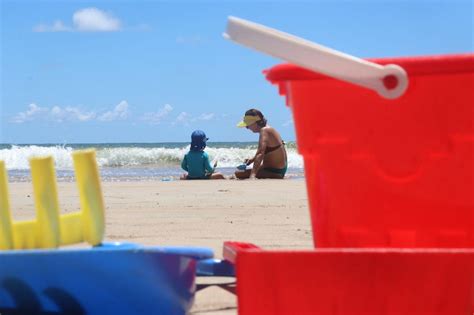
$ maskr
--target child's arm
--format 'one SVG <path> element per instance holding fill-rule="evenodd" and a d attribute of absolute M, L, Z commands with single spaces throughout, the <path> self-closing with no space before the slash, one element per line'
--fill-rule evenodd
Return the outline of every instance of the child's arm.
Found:
<path fill-rule="evenodd" d="M 204 153 L 204 165 L 207 172 L 208 173 L 213 173 L 215 169 L 211 166 L 209 159 L 209 157 L 207 153 Z"/>
<path fill-rule="evenodd" d="M 187 157 L 186 155 L 185 155 L 182 161 L 181 165 L 182 169 L 185 169 L 183 170 L 188 171 L 187 162 L 186 156 Z"/>
<path fill-rule="evenodd" d="M 268 137 L 267 130 L 262 128 L 261 133 L 261 134 L 259 138 L 259 143 L 257 151 L 255 156 L 253 160 L 253 166 L 251 171 L 250 178 L 256 178 L 256 174 L 257 174 L 262 164 L 266 149 L 268 141 Z"/>

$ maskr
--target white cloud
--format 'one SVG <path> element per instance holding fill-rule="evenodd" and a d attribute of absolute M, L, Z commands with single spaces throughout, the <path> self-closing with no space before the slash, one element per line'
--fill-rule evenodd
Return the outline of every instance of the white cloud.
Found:
<path fill-rule="evenodd" d="M 192 122 L 201 121 L 208 121 L 214 119 L 216 115 L 213 113 L 203 113 L 196 117 L 191 116 L 189 113 L 185 112 L 181 112 L 176 118 L 174 122 L 173 121 L 173 125 L 178 124 L 188 125 Z"/>
<path fill-rule="evenodd" d="M 204 113 L 202 114 L 195 119 L 198 120 L 205 120 L 203 121 L 212 120 L 215 116 L 215 114 L 213 113 Z"/>
<path fill-rule="evenodd" d="M 49 110 L 46 108 L 42 108 L 38 106 L 34 103 L 31 103 L 28 107 L 28 109 L 24 112 L 20 112 L 15 116 L 11 119 L 11 122 L 18 123 L 23 123 L 29 121 L 36 119 L 34 118 L 40 116 Z"/>
<path fill-rule="evenodd" d="M 50 25 L 44 24 L 39 24 L 33 28 L 33 32 L 63 32 L 68 31 L 91 32 L 108 32 L 121 30 L 121 21 L 109 13 L 93 7 L 91 7 L 78 10 L 79 11 L 74 12 L 72 19 L 73 26 L 66 26 L 61 20 L 57 20 Z"/>
<path fill-rule="evenodd" d="M 101 113 L 97 113 L 94 111 L 87 111 L 78 107 L 68 106 L 64 107 L 58 106 L 54 106 L 50 108 L 46 107 L 40 107 L 33 103 L 29 105 L 27 110 L 23 112 L 20 112 L 13 117 L 10 121 L 14 123 L 22 123 L 35 120 L 50 121 L 61 123 L 61 122 L 70 121 L 85 122 L 94 120 L 106 122 L 117 120 L 122 120 L 127 118 L 129 113 L 127 100 L 122 101 L 111 110 Z"/>
<path fill-rule="evenodd" d="M 114 109 L 110 111 L 108 111 L 100 115 L 98 118 L 99 121 L 105 121 L 122 120 L 128 117 L 128 105 L 127 101 L 123 100 L 117 105 L 116 105 Z"/>
<path fill-rule="evenodd" d="M 156 112 L 152 112 L 146 113 L 142 116 L 142 120 L 148 121 L 153 124 L 158 124 L 167 116 L 168 116 L 171 111 L 173 111 L 173 107 L 170 104 L 166 104 Z"/>
<path fill-rule="evenodd" d="M 130 115 L 129 105 L 126 100 L 122 100 L 110 110 L 94 111 L 85 110 L 81 107 L 67 106 L 63 106 L 41 107 L 31 102 L 26 111 L 20 112 L 11 118 L 9 122 L 18 123 L 23 123 L 34 120 L 41 121 L 51 121 L 60 123 L 69 121 L 82 122 L 92 121 L 109 122 L 127 119 Z M 195 116 L 183 111 L 178 114 L 174 120 L 170 120 L 172 125 L 188 125 L 195 122 L 204 121 L 209 121 L 217 118 L 216 113 L 205 113 Z M 142 115 L 139 119 L 154 124 L 159 124 L 167 118 L 174 109 L 170 104 L 166 104 L 154 112 L 149 112 Z"/>
<path fill-rule="evenodd" d="M 186 112 L 182 112 L 178 114 L 178 115 L 173 123 L 173 125 L 176 124 L 181 124 L 188 125 L 190 119 L 190 115 Z"/>
<path fill-rule="evenodd" d="M 64 108 L 58 106 L 54 106 L 49 112 L 49 119 L 56 122 L 73 121 L 88 121 L 94 119 L 96 115 L 94 112 L 83 112 L 80 108 L 72 107 L 68 106 Z"/>
<path fill-rule="evenodd" d="M 111 14 L 92 7 L 93 8 L 87 8 L 76 11 L 73 15 L 73 22 L 76 29 L 80 31 L 117 31 L 121 29 L 121 24 L 120 20 L 112 16 Z"/>
<path fill-rule="evenodd" d="M 294 125 L 294 121 L 292 120 L 293 119 L 289 120 L 283 123 L 282 126 L 287 127 L 291 125 Z"/>
<path fill-rule="evenodd" d="M 72 31 L 74 30 L 70 27 L 64 25 L 62 21 L 58 20 L 51 25 L 52 26 L 41 24 L 38 25 L 33 28 L 33 31 L 38 32 L 63 32 Z"/>

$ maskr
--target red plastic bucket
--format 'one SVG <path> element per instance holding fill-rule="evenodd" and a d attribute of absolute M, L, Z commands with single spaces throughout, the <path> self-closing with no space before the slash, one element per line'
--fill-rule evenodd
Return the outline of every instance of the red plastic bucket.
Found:
<path fill-rule="evenodd" d="M 472 315 L 474 311 L 474 249 L 316 249 L 312 251 L 283 251 L 243 250 L 236 256 L 238 305 L 239 315 L 268 315 L 272 314 L 327 315 L 349 314 L 358 315 Z"/>
<path fill-rule="evenodd" d="M 384 59 L 371 60 L 380 64 L 397 64 L 406 70 L 409 80 L 408 90 L 400 97 L 392 100 L 381 97 L 373 91 L 327 77 L 293 65 L 278 65 L 265 72 L 268 80 L 278 85 L 280 94 L 285 95 L 294 117 L 299 152 L 303 154 L 315 247 L 418 247 L 459 248 L 474 247 L 474 54 L 461 55 Z M 383 83 L 388 87 L 395 82 L 387 80 Z"/>

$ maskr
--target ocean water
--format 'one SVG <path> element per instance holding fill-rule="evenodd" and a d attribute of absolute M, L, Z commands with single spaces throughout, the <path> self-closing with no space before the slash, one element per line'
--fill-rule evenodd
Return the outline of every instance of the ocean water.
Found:
<path fill-rule="evenodd" d="M 0 144 L 0 160 L 4 160 L 8 171 L 9 181 L 14 182 L 31 181 L 28 158 L 35 156 L 53 156 L 55 163 L 56 174 L 58 181 L 74 181 L 73 163 L 71 153 L 76 150 L 91 148 L 95 148 L 102 181 L 108 181 L 161 180 L 165 181 L 178 179 L 184 172 L 179 166 L 184 155 L 189 149 L 189 143 L 104 143 L 101 144 Z M 209 142 L 206 151 L 209 155 L 212 162 L 217 161 L 217 171 L 227 175 L 233 174 L 237 166 L 243 163 L 244 159 L 251 157 L 256 153 L 257 143 L 251 142 Z M 295 142 L 290 142 L 286 144 L 288 156 L 288 178 L 300 178 L 304 177 L 303 166 L 303 159 L 297 152 Z"/>

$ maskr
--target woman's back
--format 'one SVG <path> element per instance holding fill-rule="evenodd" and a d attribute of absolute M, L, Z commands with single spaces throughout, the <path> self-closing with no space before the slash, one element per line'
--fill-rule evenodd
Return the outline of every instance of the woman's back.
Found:
<path fill-rule="evenodd" d="M 265 147 L 263 162 L 263 167 L 283 168 L 287 166 L 287 159 L 286 150 L 284 146 L 284 143 L 279 133 L 271 126 L 267 125 L 261 129 L 261 135 L 266 143 L 263 144 Z"/>

